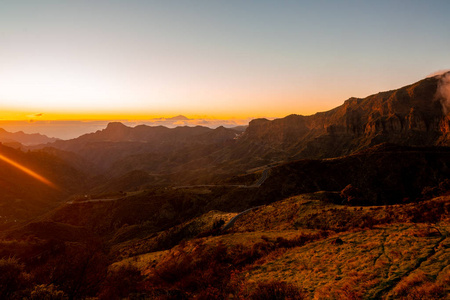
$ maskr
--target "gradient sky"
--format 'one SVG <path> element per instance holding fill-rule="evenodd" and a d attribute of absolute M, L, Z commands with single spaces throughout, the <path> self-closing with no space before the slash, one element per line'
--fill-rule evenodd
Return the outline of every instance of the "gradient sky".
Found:
<path fill-rule="evenodd" d="M 450 1 L 233 1 L 188 1 L 90 1 L 0 0 L 0 119 L 26 119 L 31 117 L 57 119 L 145 118 L 183 114 L 189 117 L 229 118 L 266 117 L 282 117 L 291 113 L 308 114 L 333 108 L 351 96 L 364 97 L 380 91 L 398 88 L 421 79 L 433 72 L 450 67 L 450 42 L 448 24 Z"/>

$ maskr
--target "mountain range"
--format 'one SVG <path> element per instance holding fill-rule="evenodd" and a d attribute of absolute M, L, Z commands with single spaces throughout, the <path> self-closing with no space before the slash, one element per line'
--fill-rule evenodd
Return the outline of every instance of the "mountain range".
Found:
<path fill-rule="evenodd" d="M 383 92 L 363 98 L 351 98 L 332 110 L 309 116 L 292 115 L 276 120 L 255 119 L 244 129 L 195 127 L 127 126 L 118 122 L 109 123 L 106 128 L 68 140 L 54 140 L 38 136 L 42 144 L 34 145 L 25 134 L 27 145 L 0 143 L 0 298 L 22 298 L 32 294 L 34 298 L 71 299 L 118 299 L 122 298 L 171 299 L 447 299 L 450 292 L 450 221 L 450 117 L 447 92 L 450 73 L 444 73 L 392 91 Z"/>
<path fill-rule="evenodd" d="M 67 141 L 59 140 L 44 146 L 75 153 L 89 162 L 91 170 L 114 177 L 120 177 L 130 171 L 139 170 L 164 178 L 159 183 L 176 181 L 180 184 L 193 183 L 211 183 L 265 165 L 308 158 L 319 159 L 347 155 L 383 143 L 389 143 L 406 146 L 450 146 L 450 117 L 446 113 L 446 94 L 441 92 L 446 84 L 445 78 L 450 75 L 446 73 L 441 75 L 428 78 L 396 90 L 378 93 L 362 99 L 350 98 L 340 106 L 328 111 L 309 116 L 293 115 L 271 121 L 266 119 L 254 119 L 243 133 L 237 130 L 221 127 L 214 129 L 199 126 L 193 127 L 179 127 L 171 129 L 161 126 L 150 126 L 142 125 L 132 128 L 119 123 L 110 123 L 105 129 Z"/>
<path fill-rule="evenodd" d="M 0 142 L 10 144 L 19 143 L 26 146 L 33 145 L 49 143 L 55 142 L 58 139 L 54 138 L 51 138 L 44 135 L 38 133 L 32 134 L 27 134 L 21 131 L 13 133 L 0 128 Z"/>
<path fill-rule="evenodd" d="M 214 129 L 200 126 L 171 128 L 142 125 L 130 127 L 118 122 L 109 123 L 107 128 L 69 140 L 56 140 L 37 134 L 9 133 L 1 129 L 0 138 L 21 142 L 28 145 L 24 149 L 31 150 L 30 155 L 36 151 L 47 154 L 47 159 L 63 162 L 81 174 L 87 174 L 88 178 L 80 193 L 93 192 L 112 193 L 125 190 L 138 190 L 144 187 L 175 185 L 239 183 L 246 177 L 239 174 L 253 174 L 254 170 L 270 168 L 303 159 L 320 159 L 344 156 L 384 143 L 401 146 L 420 147 L 448 146 L 450 142 L 450 117 L 447 113 L 446 80 L 450 73 L 444 73 L 395 90 L 379 93 L 362 99 L 350 98 L 340 106 L 328 111 L 309 116 L 293 115 L 271 121 L 264 119 L 254 119 L 244 131 L 221 127 Z M 442 179 L 445 174 L 446 162 L 441 161 L 440 172 L 436 178 Z M 420 193 L 418 186 L 414 193 L 401 196 L 416 198 Z M 324 190 L 328 187 L 315 181 L 314 185 Z M 372 197 L 371 203 L 386 202 L 387 200 L 376 200 Z M 401 147 L 391 153 L 402 153 Z M 290 170 L 291 178 L 297 172 Z M 39 145 L 30 145 L 38 142 L 44 142 Z M 301 170 L 310 168 L 302 165 Z"/>

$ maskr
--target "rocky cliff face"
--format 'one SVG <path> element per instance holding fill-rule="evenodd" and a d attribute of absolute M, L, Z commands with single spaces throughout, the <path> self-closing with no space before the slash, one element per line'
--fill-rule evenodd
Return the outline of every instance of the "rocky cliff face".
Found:
<path fill-rule="evenodd" d="M 281 151 L 287 151 L 287 154 L 298 158 L 305 157 L 330 157 L 348 154 L 361 149 L 384 142 L 413 146 L 436 145 L 450 145 L 450 116 L 446 107 L 446 89 L 450 72 L 442 75 L 424 79 L 414 84 L 396 90 L 384 92 L 369 96 L 363 99 L 353 98 L 346 100 L 344 104 L 332 110 L 309 116 L 293 115 L 271 121 L 260 119 L 252 121 L 242 138 L 242 142 L 252 142 L 269 144 Z"/>

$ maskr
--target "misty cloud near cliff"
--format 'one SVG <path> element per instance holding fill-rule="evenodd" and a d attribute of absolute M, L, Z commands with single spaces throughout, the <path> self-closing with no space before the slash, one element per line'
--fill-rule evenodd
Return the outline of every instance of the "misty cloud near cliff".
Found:
<path fill-rule="evenodd" d="M 439 98 L 442 105 L 443 111 L 446 116 L 450 111 L 450 71 L 447 71 L 447 72 L 439 76 L 440 78 L 438 85 L 437 91 L 437 95 Z"/>

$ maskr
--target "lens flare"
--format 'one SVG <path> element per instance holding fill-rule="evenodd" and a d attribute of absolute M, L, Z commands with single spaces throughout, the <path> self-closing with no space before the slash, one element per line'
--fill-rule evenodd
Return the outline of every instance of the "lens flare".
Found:
<path fill-rule="evenodd" d="M 54 189 L 58 189 L 57 186 L 47 179 L 32 170 L 9 158 L 5 156 L 0 154 L 0 160 L 1 160 L 15 167 L 30 176 L 36 179 L 50 187 Z"/>

